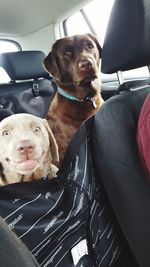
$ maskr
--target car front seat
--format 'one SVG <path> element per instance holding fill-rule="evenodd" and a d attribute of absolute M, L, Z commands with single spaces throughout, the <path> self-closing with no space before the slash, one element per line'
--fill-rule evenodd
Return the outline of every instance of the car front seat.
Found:
<path fill-rule="evenodd" d="M 94 126 L 92 130 L 92 150 L 96 168 L 105 187 L 107 194 L 116 216 L 133 254 L 137 261 L 140 267 L 150 267 L 150 187 L 145 176 L 139 157 L 136 140 L 136 133 L 139 114 L 146 97 L 150 91 L 149 78 L 144 80 L 127 82 L 122 83 L 119 89 L 121 92 L 104 103 L 100 110 L 94 118 Z M 144 66 L 149 66 L 150 62 L 150 0 L 116 0 L 111 13 L 105 38 L 102 55 L 102 72 L 108 74 L 116 72 L 121 73 L 122 71 L 129 70 Z"/>

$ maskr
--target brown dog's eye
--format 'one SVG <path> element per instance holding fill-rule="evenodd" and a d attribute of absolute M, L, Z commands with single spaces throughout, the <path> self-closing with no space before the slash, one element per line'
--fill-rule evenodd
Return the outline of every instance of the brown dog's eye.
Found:
<path fill-rule="evenodd" d="M 4 136 L 6 136 L 10 135 L 10 131 L 6 130 L 2 132 L 3 137 Z"/>
<path fill-rule="evenodd" d="M 67 49 L 64 53 L 64 56 L 71 57 L 72 56 L 72 52 L 68 50 Z"/>
<path fill-rule="evenodd" d="M 87 44 L 88 49 L 92 49 L 94 47 L 93 44 L 89 43 L 90 44 Z"/>
<path fill-rule="evenodd" d="M 34 133 L 37 133 L 41 131 L 41 128 L 38 126 L 36 126 L 33 130 Z"/>

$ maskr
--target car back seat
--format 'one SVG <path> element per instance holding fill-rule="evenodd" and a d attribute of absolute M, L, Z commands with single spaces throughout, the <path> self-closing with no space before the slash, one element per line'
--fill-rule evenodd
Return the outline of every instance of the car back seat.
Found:
<path fill-rule="evenodd" d="M 4 84 L 0 84 L 0 119 L 6 116 L 10 115 L 14 113 L 20 113 L 25 112 L 42 117 L 45 117 L 47 113 L 50 104 L 57 89 L 55 84 L 53 80 L 49 75 L 44 69 L 42 65 L 45 55 L 42 51 L 20 51 L 14 52 L 4 53 L 0 54 L 0 66 L 4 68 L 11 80 L 10 83 Z"/>

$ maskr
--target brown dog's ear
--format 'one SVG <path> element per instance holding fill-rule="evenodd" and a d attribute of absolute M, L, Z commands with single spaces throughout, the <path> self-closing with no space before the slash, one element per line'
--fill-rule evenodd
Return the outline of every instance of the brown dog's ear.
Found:
<path fill-rule="evenodd" d="M 57 62 L 56 57 L 56 53 L 54 48 L 52 48 L 52 50 L 44 60 L 43 63 L 43 65 L 46 71 L 52 75 L 55 79 L 59 81 L 61 79 L 61 75 Z"/>
<path fill-rule="evenodd" d="M 45 127 L 48 133 L 49 137 L 50 147 L 50 151 L 52 159 L 52 160 L 54 164 L 59 162 L 59 158 L 58 147 L 56 141 L 52 132 L 47 121 L 45 120 L 47 119 L 42 119 L 43 124 Z"/>
<path fill-rule="evenodd" d="M 102 50 L 100 45 L 99 42 L 95 36 L 89 33 L 87 35 L 96 43 L 99 53 L 99 58 L 101 58 L 101 54 Z"/>

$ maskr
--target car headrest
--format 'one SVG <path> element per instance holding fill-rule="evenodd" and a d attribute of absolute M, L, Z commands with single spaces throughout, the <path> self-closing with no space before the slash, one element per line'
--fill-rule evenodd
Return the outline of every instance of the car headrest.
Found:
<path fill-rule="evenodd" d="M 150 0 L 115 0 L 109 20 L 104 42 L 102 53 L 102 73 L 113 73 L 119 71 L 123 71 L 132 69 L 144 66 L 148 66 L 150 63 Z"/>
<path fill-rule="evenodd" d="M 4 68 L 8 74 L 11 80 L 22 80 L 31 79 L 44 78 L 48 78 L 49 74 L 45 71 L 42 65 L 45 55 L 42 51 L 19 51 L 17 52 L 12 52 L 4 53 L 0 54 L 0 66 Z"/>

